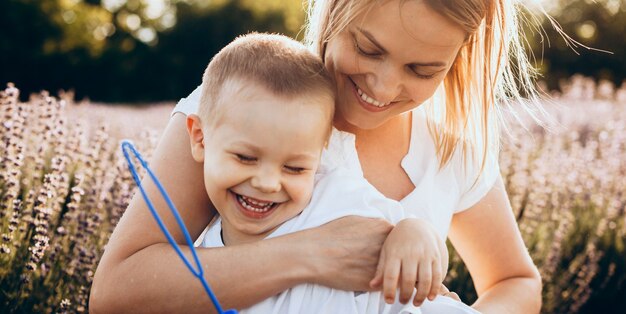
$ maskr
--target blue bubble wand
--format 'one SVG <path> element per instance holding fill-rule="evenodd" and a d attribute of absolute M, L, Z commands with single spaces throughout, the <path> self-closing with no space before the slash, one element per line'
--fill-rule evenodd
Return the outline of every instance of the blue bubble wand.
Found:
<path fill-rule="evenodd" d="M 210 288 L 203 275 L 203 268 L 202 268 L 191 238 L 176 208 L 165 190 L 146 162 L 135 148 L 131 141 L 127 140 L 123 140 L 121 146 L 125 158 L 128 164 L 129 170 L 152 214 L 160 228 L 167 238 L 170 244 L 174 249 L 194 276 L 199 279 L 208 295 L 213 303 L 219 314 L 236 314 L 237 310 L 231 309 L 224 312 L 217 299 Z M 154 207 L 143 187 L 136 169 L 132 162 L 129 151 L 131 151 L 147 172 L 159 190 L 166 202 L 171 212 L 175 217 L 179 227 L 182 230 L 188 245 L 191 250 L 197 269 L 195 269 L 184 255 L 179 247 L 167 229 Z"/>

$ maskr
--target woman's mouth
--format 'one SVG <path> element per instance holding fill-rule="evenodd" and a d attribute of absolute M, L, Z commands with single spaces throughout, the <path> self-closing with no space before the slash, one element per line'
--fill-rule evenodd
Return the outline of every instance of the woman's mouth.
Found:
<path fill-rule="evenodd" d="M 278 207 L 281 203 L 261 200 L 249 197 L 232 192 L 234 197 L 235 201 L 239 206 L 238 206 L 242 213 L 248 217 L 258 219 L 263 218 L 269 215 L 274 209 Z"/>
<path fill-rule="evenodd" d="M 361 89 L 358 86 L 352 79 L 348 78 L 352 85 L 352 89 L 355 96 L 357 100 L 361 105 L 365 109 L 369 111 L 376 112 L 384 111 L 391 106 L 391 102 L 383 103 L 375 99 L 366 93 Z"/>

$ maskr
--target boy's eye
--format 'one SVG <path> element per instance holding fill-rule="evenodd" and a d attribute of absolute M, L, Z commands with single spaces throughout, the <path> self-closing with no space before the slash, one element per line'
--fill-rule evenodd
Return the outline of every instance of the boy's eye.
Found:
<path fill-rule="evenodd" d="M 307 169 L 300 167 L 284 166 L 285 169 L 289 172 L 295 174 L 299 174 L 305 171 Z"/>
<path fill-rule="evenodd" d="M 235 154 L 238 160 L 244 163 L 251 163 L 256 161 L 257 159 L 254 157 L 249 156 L 240 154 Z"/>

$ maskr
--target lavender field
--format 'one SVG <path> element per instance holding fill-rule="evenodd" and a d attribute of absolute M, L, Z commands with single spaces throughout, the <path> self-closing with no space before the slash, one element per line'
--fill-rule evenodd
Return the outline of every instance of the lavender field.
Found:
<path fill-rule="evenodd" d="M 45 93 L 33 96 L 26 104 L 18 101 L 19 90 L 10 85 L 0 93 L 0 306 L 1 312 L 37 312 L 62 313 L 87 312 L 89 291 L 95 269 L 109 236 L 125 209 L 135 189 L 119 148 L 120 139 L 130 138 L 147 159 L 157 142 L 161 130 L 167 122 L 173 104 L 164 104 L 137 109 L 123 106 L 108 106 L 74 101 L 68 93 L 55 98 Z M 516 122 L 511 122 L 509 135 L 505 135 L 500 161 L 501 169 L 518 223 L 530 252 L 544 279 L 543 313 L 625 313 L 626 307 L 626 87 L 616 88 L 606 82 L 598 84 L 582 77 L 574 77 L 562 85 L 563 92 L 545 101 L 545 107 L 560 124 L 548 130 L 525 121 L 526 128 Z M 476 298 L 469 275 L 458 257 L 453 254 L 446 284 L 469 304 Z"/>

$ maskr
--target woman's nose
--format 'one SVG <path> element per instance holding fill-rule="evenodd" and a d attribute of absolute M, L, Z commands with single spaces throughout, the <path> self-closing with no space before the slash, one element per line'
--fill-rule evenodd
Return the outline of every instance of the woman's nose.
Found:
<path fill-rule="evenodd" d="M 256 189 L 264 193 L 273 193 L 281 191 L 281 179 L 280 170 L 268 169 L 269 167 L 260 167 L 251 180 L 251 186 Z"/>
<path fill-rule="evenodd" d="M 400 94 L 402 90 L 402 70 L 396 68 L 391 65 L 384 65 L 379 67 L 377 73 L 370 74 L 368 84 L 375 95 L 370 95 L 378 101 L 386 104 L 396 100 L 396 99 Z"/>

